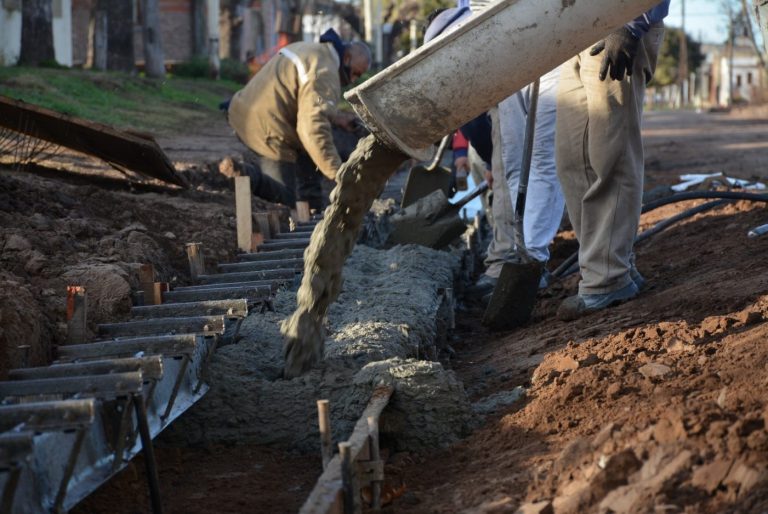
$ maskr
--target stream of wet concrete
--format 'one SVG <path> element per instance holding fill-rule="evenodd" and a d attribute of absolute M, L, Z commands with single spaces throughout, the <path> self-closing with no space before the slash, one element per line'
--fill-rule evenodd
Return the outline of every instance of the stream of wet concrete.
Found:
<path fill-rule="evenodd" d="M 342 166 L 337 177 L 337 185 L 330 195 L 331 203 L 325 212 L 322 220 L 315 229 L 304 257 L 304 275 L 297 296 L 297 309 L 282 325 L 281 330 L 284 338 L 285 378 L 291 378 L 301 375 L 322 359 L 324 345 L 323 320 L 329 307 L 339 295 L 343 281 L 341 271 L 357 240 L 365 214 L 382 191 L 388 179 L 407 156 L 386 146 L 370 134 L 361 140 L 349 159 Z"/>

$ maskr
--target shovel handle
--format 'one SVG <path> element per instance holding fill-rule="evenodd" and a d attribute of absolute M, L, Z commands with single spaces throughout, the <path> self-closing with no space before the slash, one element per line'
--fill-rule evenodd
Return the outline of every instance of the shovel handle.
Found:
<path fill-rule="evenodd" d="M 446 134 L 442 139 L 438 148 L 435 156 L 433 160 L 426 169 L 426 171 L 432 172 L 438 167 L 441 161 L 449 143 L 451 136 Z"/>
<path fill-rule="evenodd" d="M 458 201 L 451 206 L 455 209 L 460 209 L 482 194 L 487 191 L 489 187 L 487 181 L 482 181 L 477 186 Z"/>
<path fill-rule="evenodd" d="M 523 155 L 516 202 L 515 207 L 513 227 L 514 239 L 519 253 L 525 258 L 528 254 L 525 244 L 524 233 L 524 216 L 533 151 L 540 84 L 540 80 L 536 79 L 531 88 L 529 106 L 526 122 Z"/>

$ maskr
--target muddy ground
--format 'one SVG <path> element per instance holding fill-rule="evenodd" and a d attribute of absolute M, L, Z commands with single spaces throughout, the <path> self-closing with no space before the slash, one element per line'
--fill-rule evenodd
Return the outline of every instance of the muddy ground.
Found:
<path fill-rule="evenodd" d="M 390 512 L 513 512 L 524 502 L 554 502 L 556 512 L 764 512 L 768 507 L 765 466 L 768 461 L 768 424 L 765 395 L 768 355 L 763 342 L 768 334 L 768 274 L 764 270 L 768 239 L 748 240 L 746 229 L 768 222 L 767 209 L 740 201 L 695 217 L 638 246 L 638 267 L 648 280 L 648 287 L 634 302 L 566 324 L 553 319 L 560 300 L 576 290 L 576 276 L 542 293 L 531 325 L 510 333 L 489 334 L 479 325 L 477 311 L 459 311 L 455 358 L 445 365 L 456 371 L 473 399 L 526 387 L 525 399 L 488 415 L 485 424 L 465 440 L 443 451 L 389 454 L 389 473 L 406 491 L 386 509 Z M 153 262 L 164 280 L 183 283 L 187 274 L 183 243 L 202 240 L 209 261 L 230 261 L 235 251 L 234 210 L 227 177 L 218 173 L 218 161 L 241 150 L 218 120 L 195 135 L 161 139 L 162 146 L 197 180 L 200 190 L 170 194 L 90 186 L 76 177 L 32 174 L 4 168 L 0 174 L 0 260 L 2 340 L 0 364 L 18 365 L 23 356 L 15 347 L 31 343 L 30 364 L 41 364 L 54 355 L 54 346 L 64 338 L 64 287 L 70 279 L 98 273 L 96 282 L 108 278 L 123 289 L 135 286 L 136 263 Z M 321 471 L 318 455 L 287 454 L 267 447 L 159 448 L 161 486 L 169 512 L 296 512 Z M 674 183 L 678 173 L 722 171 L 744 178 L 768 177 L 763 167 L 768 157 L 768 116 L 764 110 L 729 114 L 651 113 L 646 120 L 647 188 Z M 77 508 L 76 512 L 147 512 L 142 462 L 138 461 Z M 92 321 L 107 321 L 126 315 L 127 303 L 112 304 L 107 293 Z M 662 208 L 643 217 L 643 229 L 698 202 Z M 552 253 L 560 260 L 574 250 L 573 234 L 562 232 Z"/>

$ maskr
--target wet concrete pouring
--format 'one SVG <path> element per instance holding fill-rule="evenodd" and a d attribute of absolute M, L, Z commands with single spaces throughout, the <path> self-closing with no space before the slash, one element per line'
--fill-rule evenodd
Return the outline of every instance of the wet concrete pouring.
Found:
<path fill-rule="evenodd" d="M 768 240 L 746 240 L 746 229 L 767 222 L 763 206 L 739 202 L 693 217 L 638 248 L 638 264 L 651 287 L 631 303 L 567 324 L 553 318 L 559 301 L 577 288 L 575 276 L 541 294 L 531 325 L 511 333 L 489 334 L 479 326 L 479 313 L 468 309 L 457 312 L 457 332 L 446 342 L 439 326 L 440 288 L 450 287 L 459 264 L 456 255 L 408 247 L 380 251 L 358 246 L 350 257 L 341 294 L 328 313 L 325 363 L 300 379 L 282 380 L 282 351 L 278 323 L 292 313 L 296 295 L 284 291 L 275 300 L 276 312 L 248 317 L 241 342 L 219 349 L 213 370 L 213 390 L 160 440 L 157 454 L 165 502 L 170 512 L 296 512 L 321 471 L 314 400 L 330 397 L 336 440 L 355 422 L 374 384 L 383 379 L 400 384 L 383 427 L 389 487 L 397 496 L 386 512 L 514 512 L 524 502 L 554 502 L 555 512 L 762 512 L 766 509 L 765 464 L 768 451 L 765 412 L 766 329 L 768 281 L 763 269 Z M 150 221 L 126 234 L 104 222 L 112 212 L 92 213 L 95 204 L 112 204 L 123 193 L 92 191 L 88 207 L 62 204 L 68 189 L 51 181 L 9 174 L 2 179 L 10 200 L 3 223 L 3 274 L 29 293 L 12 297 L 37 317 L 38 337 L 55 341 L 57 315 L 36 305 L 60 301 L 53 295 L 61 268 L 89 259 L 100 266 L 143 261 L 138 249 L 153 248 L 142 236 L 155 240 L 157 266 L 171 277 L 183 273 L 179 241 L 211 234 L 206 231 L 186 234 L 169 220 L 160 234 Z M 650 118 L 646 129 L 649 187 L 676 182 L 672 173 L 713 169 L 668 169 L 668 160 L 718 163 L 736 144 L 742 151 L 729 153 L 729 171 L 746 178 L 758 172 L 760 141 L 765 141 L 765 117 L 714 115 L 692 118 Z M 141 462 L 137 461 L 77 508 L 75 512 L 145 512 L 146 504 Z M 56 232 L 59 222 L 44 218 L 49 209 L 43 194 L 54 186 L 50 201 L 91 231 L 69 222 L 80 253 L 46 243 L 45 230 Z M 196 220 L 193 205 L 216 197 L 174 199 L 172 208 L 180 211 L 178 227 L 210 226 L 209 219 Z M 219 234 L 222 261 L 230 260 L 234 251 L 231 208 L 225 199 L 216 199 L 226 229 Z M 666 207 L 642 218 L 644 228 L 697 202 Z M 127 208 L 140 223 L 152 203 L 146 195 L 124 195 L 140 202 Z M 557 258 L 573 250 L 573 234 L 562 232 L 553 246 Z M 696 149 L 694 132 L 718 137 L 720 144 Z M 19 309 L 4 310 L 3 325 L 22 326 Z M 22 200 L 32 189 L 41 200 L 21 217 Z M 111 260 L 96 258 L 110 236 Z M 119 301 L 107 316 L 125 312 Z M 448 341 L 457 355 L 439 350 Z M 130 290 L 129 263 L 122 276 Z M 47 349 L 32 357 L 43 363 Z"/>

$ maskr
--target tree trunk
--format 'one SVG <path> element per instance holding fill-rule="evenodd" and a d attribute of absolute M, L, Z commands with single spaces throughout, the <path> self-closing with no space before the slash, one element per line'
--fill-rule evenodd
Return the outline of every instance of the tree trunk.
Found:
<path fill-rule="evenodd" d="M 19 64 L 24 65 L 36 66 L 47 61 L 51 62 L 55 60 L 55 53 L 53 43 L 52 14 L 52 0 L 23 0 L 22 5 L 22 22 L 21 45 Z"/>
<path fill-rule="evenodd" d="M 192 11 L 192 32 L 193 54 L 199 57 L 207 55 L 207 45 L 208 39 L 206 19 L 206 9 L 205 0 L 193 0 Z"/>
<path fill-rule="evenodd" d="M 220 4 L 219 0 L 207 0 L 208 25 L 209 51 L 209 73 L 212 79 L 220 79 L 220 60 L 219 55 L 220 31 L 219 26 L 220 8 Z"/>
<path fill-rule="evenodd" d="M 244 34 L 243 29 L 243 15 L 245 10 L 245 6 L 242 0 L 230 0 L 229 15 L 230 32 L 229 47 L 229 57 L 236 60 L 240 61 L 244 60 L 243 41 Z"/>
<path fill-rule="evenodd" d="M 133 29 L 133 7 L 131 1 L 112 1 L 106 1 L 107 9 L 107 66 L 109 70 L 132 72 L 135 68 L 135 59 Z"/>
<path fill-rule="evenodd" d="M 143 10 L 143 41 L 145 61 L 145 70 L 147 76 L 155 78 L 163 78 L 165 74 L 164 56 L 160 28 L 159 0 L 142 0 Z"/>
<path fill-rule="evenodd" d="M 103 71 L 107 69 L 107 36 L 108 32 L 107 15 L 107 0 L 99 0 L 96 4 L 93 11 L 91 33 L 92 42 L 90 46 L 92 46 L 92 56 L 88 56 L 92 68 L 98 70 Z"/>

